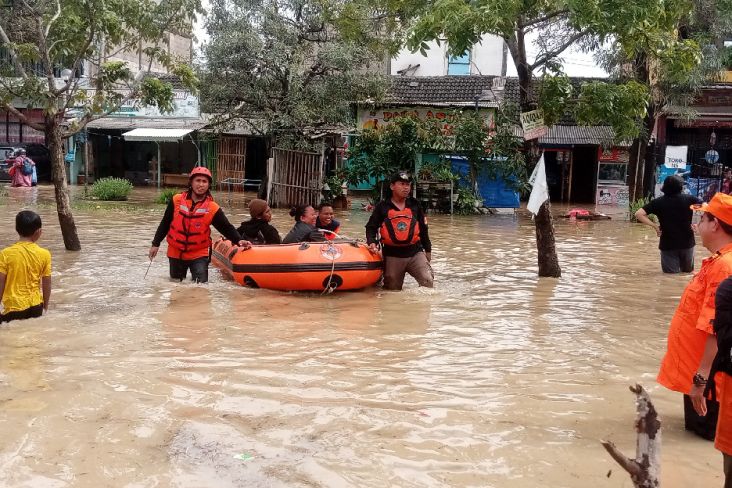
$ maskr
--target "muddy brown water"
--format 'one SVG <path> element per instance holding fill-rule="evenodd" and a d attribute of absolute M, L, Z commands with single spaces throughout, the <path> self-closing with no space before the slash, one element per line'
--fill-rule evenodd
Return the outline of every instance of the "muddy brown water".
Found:
<path fill-rule="evenodd" d="M 169 282 L 165 257 L 155 260 L 145 281 L 146 253 L 164 207 L 151 204 L 153 190 L 134 190 L 133 205 L 82 204 L 74 211 L 84 251 L 64 252 L 49 188 L 5 190 L 0 199 L 0 247 L 14 242 L 14 214 L 23 207 L 37 209 L 45 221 L 41 244 L 53 252 L 53 293 L 50 313 L 39 319 L 0 326 L 0 487 L 631 487 L 629 479 L 600 446 L 600 439 L 612 439 L 628 454 L 634 454 L 634 398 L 627 387 L 639 381 L 649 389 L 663 420 L 663 487 L 722 486 L 721 456 L 710 443 L 684 433 L 680 395 L 659 388 L 654 379 L 665 345 L 667 325 L 689 276 L 662 276 L 653 231 L 621 220 L 583 223 L 557 222 L 558 251 L 564 274 L 560 280 L 536 278 L 533 224 L 524 214 L 477 217 L 432 216 L 430 221 L 436 282 L 435 290 L 419 289 L 412 280 L 401 293 L 372 290 L 323 296 L 244 289 L 226 280 L 213 268 L 208 286 Z M 345 235 L 361 236 L 368 214 L 358 209 L 339 213 Z M 231 220 L 238 224 L 247 214 L 241 197 L 217 196 Z M 274 223 L 284 235 L 291 223 L 283 211 L 275 211 Z M 697 247 L 697 268 L 706 251 Z"/>

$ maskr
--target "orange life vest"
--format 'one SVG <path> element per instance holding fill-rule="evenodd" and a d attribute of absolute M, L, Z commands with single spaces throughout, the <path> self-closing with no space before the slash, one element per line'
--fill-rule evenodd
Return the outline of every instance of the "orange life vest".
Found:
<path fill-rule="evenodd" d="M 169 257 L 186 260 L 191 260 L 208 256 L 211 243 L 211 234 L 210 229 L 214 216 L 220 208 L 209 195 L 192 210 L 194 202 L 187 198 L 187 192 L 173 196 L 174 214 L 167 237 Z"/>
<path fill-rule="evenodd" d="M 406 207 L 402 210 L 390 209 L 380 229 L 381 241 L 388 246 L 408 246 L 416 244 L 420 241 L 420 230 L 418 220 L 410 208 Z"/>

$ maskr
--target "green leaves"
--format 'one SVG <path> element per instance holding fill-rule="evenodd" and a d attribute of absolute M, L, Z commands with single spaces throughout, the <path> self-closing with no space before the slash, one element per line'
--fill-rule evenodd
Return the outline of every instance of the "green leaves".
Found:
<path fill-rule="evenodd" d="M 544 121 L 547 126 L 551 126 L 558 123 L 571 101 L 573 94 L 573 88 L 569 77 L 562 73 L 553 76 L 549 75 L 542 76 L 539 94 L 539 105 L 544 112 Z"/>
<path fill-rule="evenodd" d="M 152 105 L 156 106 L 164 113 L 169 113 L 174 110 L 172 85 L 166 83 L 157 78 L 149 77 L 142 81 L 139 88 L 140 94 L 140 102 L 144 105 Z"/>
<path fill-rule="evenodd" d="M 130 81 L 133 77 L 132 73 L 126 62 L 120 61 L 110 61 L 101 65 L 98 77 L 103 86 L 110 87 L 117 83 L 121 83 L 126 81 Z"/>
<path fill-rule="evenodd" d="M 600 82 L 594 82 L 583 84 L 577 106 L 576 112 L 579 123 L 586 125 L 609 125 L 613 127 L 617 141 L 627 141 L 632 140 L 639 136 L 642 124 L 642 119 L 646 116 L 649 102 L 649 91 L 646 86 L 635 81 L 630 81 L 623 84 L 616 84 Z"/>

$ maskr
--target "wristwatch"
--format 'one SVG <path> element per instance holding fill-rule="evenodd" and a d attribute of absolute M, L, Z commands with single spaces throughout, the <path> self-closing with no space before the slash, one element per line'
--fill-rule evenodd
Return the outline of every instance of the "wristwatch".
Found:
<path fill-rule="evenodd" d="M 693 377 L 692 381 L 694 386 L 700 387 L 701 386 L 705 386 L 707 382 L 706 378 L 699 373 L 697 371 Z"/>

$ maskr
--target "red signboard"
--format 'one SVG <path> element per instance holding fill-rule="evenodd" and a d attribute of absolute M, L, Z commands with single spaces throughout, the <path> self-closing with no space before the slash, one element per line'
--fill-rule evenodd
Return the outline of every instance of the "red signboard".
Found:
<path fill-rule="evenodd" d="M 617 148 L 606 148 L 600 147 L 598 150 L 598 160 L 601 161 L 617 162 L 621 162 L 625 163 L 629 161 L 629 153 L 627 149 Z"/>

